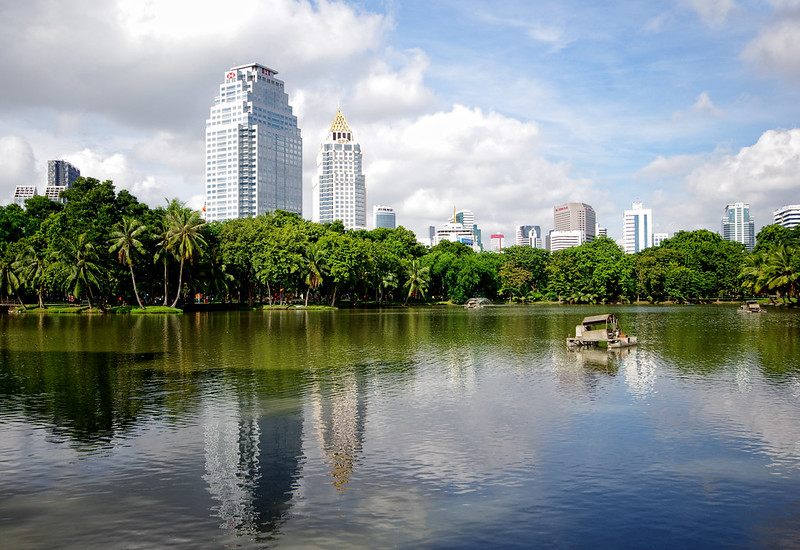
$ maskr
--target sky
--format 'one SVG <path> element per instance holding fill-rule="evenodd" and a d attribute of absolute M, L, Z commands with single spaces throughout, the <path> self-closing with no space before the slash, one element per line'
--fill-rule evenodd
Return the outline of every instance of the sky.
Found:
<path fill-rule="evenodd" d="M 218 3 L 187 0 L 0 0 L 0 69 L 5 76 L 0 91 L 0 205 L 11 202 L 15 185 L 45 186 L 47 160 L 67 159 L 89 177 L 111 180 L 154 208 L 175 197 L 198 209 L 204 204 L 204 124 L 227 69 L 254 61 L 279 71 L 303 135 L 303 216 L 310 219 L 317 153 L 339 105 L 363 151 L 369 219 L 374 203 L 395 207 L 398 223 L 426 237 L 428 225 L 442 225 L 456 209 L 472 210 L 484 235 L 503 232 L 509 245 L 517 224 L 553 226 L 553 206 L 567 202 L 588 202 L 612 239 L 621 240 L 623 211 L 637 200 L 653 210 L 655 232 L 704 229 L 718 232 L 726 204 L 748 201 L 758 229 L 771 222 L 773 209 L 800 201 L 800 0 L 619 0 L 615 2 L 506 0 L 360 0 L 356 1 L 234 0 Z"/>

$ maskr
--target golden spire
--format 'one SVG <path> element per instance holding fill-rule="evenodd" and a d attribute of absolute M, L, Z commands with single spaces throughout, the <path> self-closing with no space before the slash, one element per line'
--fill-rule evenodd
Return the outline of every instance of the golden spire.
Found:
<path fill-rule="evenodd" d="M 352 132 L 348 125 L 342 113 L 340 108 L 337 108 L 337 113 L 330 128 L 330 132 Z"/>

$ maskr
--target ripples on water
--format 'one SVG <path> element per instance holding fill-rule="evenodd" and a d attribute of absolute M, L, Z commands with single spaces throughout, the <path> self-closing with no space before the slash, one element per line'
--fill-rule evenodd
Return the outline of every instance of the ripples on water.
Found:
<path fill-rule="evenodd" d="M 743 316 L 729 307 L 614 307 L 626 331 L 639 337 L 641 345 L 635 349 L 567 351 L 564 340 L 583 316 L 603 312 L 600 308 L 550 307 L 430 310 L 240 313 L 158 318 L 0 318 L 0 530 L 11 547 L 245 547 L 318 548 L 651 547 L 790 547 L 800 545 L 800 410 L 800 328 L 795 311 Z"/>

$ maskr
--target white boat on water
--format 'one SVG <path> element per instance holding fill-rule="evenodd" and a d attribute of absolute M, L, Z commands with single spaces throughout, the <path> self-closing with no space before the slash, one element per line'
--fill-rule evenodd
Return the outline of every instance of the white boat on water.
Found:
<path fill-rule="evenodd" d="M 609 349 L 621 348 L 635 345 L 639 342 L 636 336 L 630 336 L 621 332 L 618 319 L 612 313 L 585 317 L 581 323 L 575 327 L 575 337 L 567 336 L 567 347 L 583 347 L 603 345 Z"/>

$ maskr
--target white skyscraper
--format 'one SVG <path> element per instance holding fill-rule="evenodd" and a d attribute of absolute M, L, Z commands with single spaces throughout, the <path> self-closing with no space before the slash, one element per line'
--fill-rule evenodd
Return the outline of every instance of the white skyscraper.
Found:
<path fill-rule="evenodd" d="M 226 73 L 210 111 L 210 116 L 206 123 L 206 194 L 205 217 L 208 221 L 225 220 L 258 215 L 279 209 L 302 214 L 302 138 L 281 80 L 275 78 L 277 71 L 254 63 L 232 68 Z"/>
<path fill-rule="evenodd" d="M 631 209 L 624 210 L 623 229 L 623 247 L 626 253 L 632 254 L 653 246 L 653 231 L 652 210 L 643 208 L 641 202 L 634 202 Z"/>
<path fill-rule="evenodd" d="M 786 228 L 791 229 L 800 225 L 800 204 L 793 204 L 789 205 L 785 205 L 773 211 L 773 223 L 781 225 Z"/>
<path fill-rule="evenodd" d="M 318 176 L 313 185 L 313 221 L 320 223 L 329 223 L 340 219 L 346 229 L 366 229 L 366 194 L 365 177 L 362 172 L 362 154 L 359 143 L 354 140 L 353 134 L 339 108 L 332 124 L 327 137 L 322 144 L 317 158 Z"/>
<path fill-rule="evenodd" d="M 754 218 L 750 217 L 749 207 L 749 203 L 733 203 L 726 206 L 725 211 L 725 215 L 722 219 L 722 236 L 725 240 L 743 243 L 748 250 L 753 250 L 755 243 L 755 233 Z"/>

